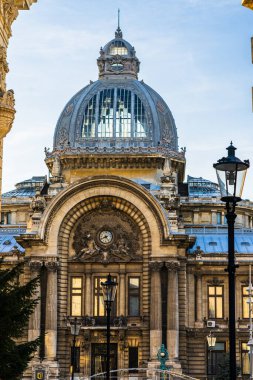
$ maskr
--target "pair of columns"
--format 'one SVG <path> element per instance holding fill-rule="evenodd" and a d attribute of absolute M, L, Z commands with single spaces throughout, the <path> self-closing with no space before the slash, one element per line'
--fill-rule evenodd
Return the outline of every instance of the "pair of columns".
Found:
<path fill-rule="evenodd" d="M 50 259 L 44 263 L 47 269 L 46 303 L 46 310 L 45 333 L 45 359 L 50 360 L 55 360 L 56 356 L 57 342 L 57 270 L 59 266 L 59 262 L 55 259 Z M 40 335 L 41 319 L 41 301 L 39 300 L 29 321 L 28 338 L 29 341 L 36 339 Z M 39 274 L 43 264 L 43 262 L 39 260 L 31 260 L 29 264 L 32 275 L 30 276 L 33 278 Z M 35 298 L 40 297 L 41 293 L 40 284 L 38 284 L 36 293 Z"/>
<path fill-rule="evenodd" d="M 168 271 L 167 292 L 167 329 L 166 333 L 167 343 L 167 348 L 169 352 L 169 357 L 171 361 L 177 361 L 179 354 L 179 314 L 178 291 L 178 271 L 180 264 L 176 261 L 169 261 L 164 263 L 162 262 L 154 261 L 150 262 L 151 278 L 151 288 L 150 311 L 150 352 L 152 360 L 157 360 L 157 353 L 162 343 L 162 303 L 161 280 L 160 272 L 163 266 L 165 265 Z"/>

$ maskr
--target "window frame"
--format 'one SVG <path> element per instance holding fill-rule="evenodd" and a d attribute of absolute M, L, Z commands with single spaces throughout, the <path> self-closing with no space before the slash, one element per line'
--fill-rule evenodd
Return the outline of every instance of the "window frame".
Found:
<path fill-rule="evenodd" d="M 243 349 L 243 345 L 245 344 L 247 348 L 248 347 L 250 346 L 247 346 L 247 342 L 241 341 L 240 344 L 240 360 L 241 368 L 241 372 L 243 376 L 245 375 L 249 375 L 250 373 L 250 366 L 249 353 L 249 349 Z M 245 354 L 248 359 L 248 366 L 249 370 L 248 372 L 244 372 L 243 359 L 243 354 Z"/>
<path fill-rule="evenodd" d="M 138 317 L 140 316 L 141 304 L 141 291 L 140 293 L 141 285 L 141 277 L 137 275 L 131 276 L 133 275 L 129 275 L 127 281 L 129 282 L 127 282 L 128 300 L 128 316 L 131 317 Z M 130 286 L 130 280 L 132 279 L 137 279 L 139 280 L 138 295 L 138 313 L 139 314 L 135 315 L 130 314 L 130 299 L 131 295 Z M 133 288 L 132 290 L 134 290 Z"/>
<path fill-rule="evenodd" d="M 97 287 L 96 284 L 96 280 L 100 281 L 99 284 L 107 280 L 107 276 L 105 275 L 94 275 L 93 280 L 93 294 L 92 292 L 93 300 L 93 316 L 96 317 L 105 317 L 106 315 L 106 310 L 103 303 L 103 309 L 104 313 L 100 313 L 100 298 L 101 296 L 103 301 L 103 295 L 102 288 L 101 286 Z M 115 299 L 112 304 L 111 309 L 111 317 L 116 317 L 117 315 L 117 291 L 116 293 Z M 117 282 L 117 276 L 113 275 L 112 276 L 112 280 L 116 282 Z M 96 309 L 96 304 L 97 306 L 97 312 Z M 99 292 L 96 291 L 99 289 Z"/>
<path fill-rule="evenodd" d="M 241 301 L 242 313 L 242 319 L 249 319 L 249 304 L 247 304 L 247 316 L 245 316 L 244 307 L 244 306 L 246 302 L 244 300 L 246 299 L 247 301 L 249 297 L 249 293 L 248 292 L 244 294 L 244 288 L 247 289 L 248 287 L 248 285 L 242 285 L 241 290 L 241 299 L 242 303 Z"/>
<path fill-rule="evenodd" d="M 213 375 L 214 377 L 217 373 L 212 371 L 212 370 L 215 366 L 215 369 L 217 368 L 217 364 L 220 362 L 218 358 L 219 353 L 220 354 L 224 354 L 223 355 L 227 353 L 226 348 L 226 341 L 218 341 L 220 342 L 216 342 L 216 344 L 220 344 L 220 343 L 224 344 L 224 349 L 222 350 L 216 350 L 212 347 L 208 347 L 208 344 L 206 344 L 207 349 L 206 352 L 207 352 L 206 359 L 207 378 L 209 379 L 213 379 Z M 215 360 L 215 365 L 213 363 Z M 211 372 L 210 370 L 211 367 Z"/>
<path fill-rule="evenodd" d="M 83 286 L 84 280 L 83 282 L 83 277 L 84 276 L 71 274 L 70 279 L 70 316 L 77 317 L 82 316 L 83 314 L 83 304 L 84 306 L 83 297 L 84 293 L 83 290 Z M 73 314 L 73 296 L 79 296 L 80 298 L 80 315 L 77 315 Z M 78 287 L 74 288 L 73 285 L 73 280 L 75 279 L 80 279 L 81 281 L 81 287 Z M 73 288 L 75 290 L 80 290 L 80 292 L 79 293 L 75 292 L 73 292 Z"/>
<path fill-rule="evenodd" d="M 224 319 L 224 285 L 213 285 L 211 284 L 207 286 L 207 290 L 208 312 L 208 319 Z M 222 315 L 221 317 L 217 317 L 217 301 L 215 300 L 219 299 L 220 297 L 222 300 L 221 306 L 222 308 Z M 214 314 L 216 315 L 212 316 L 210 313 L 210 298 L 214 298 L 214 303 L 215 307 Z M 214 295 L 210 295 L 209 292 L 209 290 L 211 287 L 215 288 L 215 293 Z M 217 294 L 216 288 L 221 288 L 222 290 L 222 294 L 220 295 Z"/>

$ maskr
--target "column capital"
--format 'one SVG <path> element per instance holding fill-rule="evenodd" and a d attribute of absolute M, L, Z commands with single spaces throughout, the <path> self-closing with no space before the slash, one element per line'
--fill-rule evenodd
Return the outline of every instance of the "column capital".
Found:
<path fill-rule="evenodd" d="M 177 261 L 167 261 L 169 262 L 165 262 L 165 265 L 168 270 L 168 272 L 174 272 L 178 271 L 179 267 L 180 267 L 180 263 Z"/>
<path fill-rule="evenodd" d="M 43 264 L 43 262 L 39 260 L 32 260 L 30 261 L 29 262 L 29 266 L 31 271 L 35 272 L 39 272 Z"/>
<path fill-rule="evenodd" d="M 149 266 L 152 272 L 156 272 L 160 271 L 163 266 L 163 262 L 154 261 L 150 261 L 152 262 L 149 262 Z"/>
<path fill-rule="evenodd" d="M 49 260 L 45 262 L 45 264 L 46 268 L 50 271 L 55 272 L 59 269 L 60 263 L 56 260 L 52 260 L 54 259 L 50 260 Z"/>

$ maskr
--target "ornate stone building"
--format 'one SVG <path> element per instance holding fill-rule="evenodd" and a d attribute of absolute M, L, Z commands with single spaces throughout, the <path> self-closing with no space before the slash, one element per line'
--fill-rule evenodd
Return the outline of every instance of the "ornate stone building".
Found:
<path fill-rule="evenodd" d="M 7 51 L 9 40 L 11 36 L 11 28 L 13 21 L 17 18 L 19 10 L 28 10 L 31 5 L 38 0 L 0 0 L 0 195 L 2 192 L 2 170 L 3 148 L 3 140 L 4 138 L 10 130 L 14 119 L 15 111 L 14 104 L 15 106 L 14 95 L 13 90 L 6 90 L 6 76 L 9 70 L 7 60 Z"/>
<path fill-rule="evenodd" d="M 169 350 L 169 363 L 174 370 L 202 379 L 212 379 L 217 371 L 217 363 L 228 348 L 228 292 L 227 275 L 224 271 L 227 264 L 226 222 L 224 216 L 224 206 L 219 199 L 217 185 L 202 178 L 189 177 L 184 184 L 185 149 L 178 150 L 177 132 L 173 116 L 161 96 L 137 77 L 140 64 L 133 46 L 123 39 L 122 32 L 118 27 L 114 39 L 101 48 L 98 60 L 99 79 L 89 84 L 72 97 L 63 110 L 56 126 L 52 151 L 45 149 L 45 161 L 50 173 L 50 178 L 34 177 L 16 185 L 16 189 L 4 194 L 2 202 L 2 225 L 0 231 L 0 250 L 6 266 L 22 259 L 26 260 L 24 281 L 40 272 L 41 279 L 38 291 L 40 302 L 29 322 L 26 339 L 33 339 L 42 333 L 43 343 L 22 379 L 33 379 L 37 369 L 44 369 L 47 379 L 68 379 L 70 371 L 72 338 L 69 325 L 75 318 L 82 323 L 76 350 L 76 372 L 80 379 L 105 370 L 105 315 L 100 284 L 109 273 L 119 283 L 112 317 L 111 368 L 158 367 L 157 352 L 163 342 Z M 240 265 L 236 281 L 237 303 L 237 354 L 243 378 L 247 379 L 248 365 L 247 347 L 248 335 L 248 314 L 247 303 L 248 267 L 253 258 L 252 205 L 248 200 L 238 206 L 236 237 L 237 260 Z M 216 346 L 210 351 L 205 340 L 211 328 L 217 339 Z"/>

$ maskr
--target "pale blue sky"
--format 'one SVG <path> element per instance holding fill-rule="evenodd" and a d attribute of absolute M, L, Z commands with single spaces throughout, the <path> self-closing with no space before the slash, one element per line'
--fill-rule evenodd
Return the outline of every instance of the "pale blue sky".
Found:
<path fill-rule="evenodd" d="M 249 158 L 253 167 L 253 118 L 251 100 L 251 87 L 253 83 L 253 66 L 251 62 L 250 38 L 253 34 L 253 12 L 241 6 L 241 0 L 130 0 L 126 1 L 76 0 L 39 0 L 28 12 L 21 12 L 13 27 L 13 34 L 8 53 L 10 72 L 8 76 L 8 87 L 15 90 L 17 112 L 15 122 L 12 130 L 5 140 L 4 155 L 3 190 L 7 191 L 13 188 L 14 184 L 33 175 L 43 175 L 48 173 L 44 161 L 44 147 L 52 147 L 54 129 L 60 112 L 70 97 L 91 80 L 97 80 L 97 69 L 96 62 L 100 48 L 113 38 L 117 23 L 117 9 L 121 8 L 121 26 L 125 39 L 135 46 L 137 56 L 141 62 L 141 67 L 139 77 L 156 90 L 165 100 L 173 113 L 178 130 L 179 146 L 187 146 L 187 174 L 215 180 L 215 175 L 212 164 L 225 153 L 225 150 L 231 139 L 238 148 L 238 156 L 243 159 Z M 244 198 L 252 198 L 253 169 L 250 169 L 245 187 Z"/>

